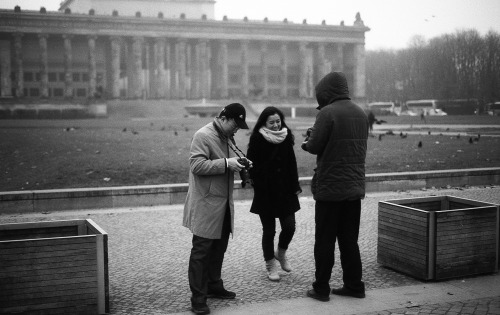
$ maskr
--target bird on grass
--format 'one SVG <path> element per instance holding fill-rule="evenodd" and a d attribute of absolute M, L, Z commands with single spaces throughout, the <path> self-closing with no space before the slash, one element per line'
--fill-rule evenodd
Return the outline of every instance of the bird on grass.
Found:
<path fill-rule="evenodd" d="M 132 130 L 132 133 L 135 135 L 139 134 L 139 132 L 135 130 Z"/>
<path fill-rule="evenodd" d="M 377 120 L 376 118 L 375 123 L 379 125 L 380 125 L 384 123 L 388 123 L 384 120 Z"/>
<path fill-rule="evenodd" d="M 422 148 L 423 144 L 422 145 L 422 141 L 419 141 L 418 146 L 417 144 L 418 148 Z"/>
<path fill-rule="evenodd" d="M 407 138 L 408 134 L 406 133 L 407 134 L 402 134 L 401 132 L 400 137 L 403 139 Z"/>
<path fill-rule="evenodd" d="M 381 141 L 384 135 L 383 134 L 379 134 L 378 140 Z"/>
<path fill-rule="evenodd" d="M 431 135 L 431 131 L 428 131 L 428 135 Z"/>
<path fill-rule="evenodd" d="M 178 136 L 178 134 L 177 130 L 174 130 L 174 135 L 177 136 Z"/>
<path fill-rule="evenodd" d="M 127 130 L 127 128 L 123 128 L 122 132 L 126 132 Z"/>
<path fill-rule="evenodd" d="M 469 139 L 469 143 L 472 144 L 473 142 L 473 140 L 471 136 Z"/>
<path fill-rule="evenodd" d="M 457 139 L 460 139 L 460 134 L 458 134 L 457 137 Z"/>

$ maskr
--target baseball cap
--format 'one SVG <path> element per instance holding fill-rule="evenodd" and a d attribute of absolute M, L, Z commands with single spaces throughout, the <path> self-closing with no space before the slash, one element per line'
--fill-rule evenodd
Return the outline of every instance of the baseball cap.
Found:
<path fill-rule="evenodd" d="M 246 111 L 244 107 L 244 106 L 239 103 L 232 103 L 228 105 L 224 107 L 224 108 L 219 115 L 219 117 L 224 116 L 227 118 L 233 118 L 240 129 L 249 129 L 249 128 L 245 121 L 246 117 Z"/>

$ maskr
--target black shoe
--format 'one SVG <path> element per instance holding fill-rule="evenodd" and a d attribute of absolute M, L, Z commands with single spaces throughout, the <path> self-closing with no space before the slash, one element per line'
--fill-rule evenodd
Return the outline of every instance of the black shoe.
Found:
<path fill-rule="evenodd" d="M 321 295 L 317 293 L 314 289 L 312 289 L 307 291 L 307 296 L 320 301 L 325 302 L 329 301 L 330 299 L 331 298 L 327 295 Z"/>
<path fill-rule="evenodd" d="M 332 289 L 331 293 L 337 295 L 344 296 L 348 296 L 358 298 L 365 298 L 365 294 L 364 290 L 363 292 L 354 291 L 344 286 L 345 287 L 343 287 L 339 289 Z"/>
<path fill-rule="evenodd" d="M 229 291 L 223 288 L 224 289 L 213 291 L 209 291 L 207 295 L 207 298 L 226 299 L 235 299 L 237 293 Z"/>
<path fill-rule="evenodd" d="M 210 314 L 210 310 L 206 303 L 202 303 L 204 302 L 200 303 L 192 303 L 191 310 L 193 313 L 198 314 Z"/>

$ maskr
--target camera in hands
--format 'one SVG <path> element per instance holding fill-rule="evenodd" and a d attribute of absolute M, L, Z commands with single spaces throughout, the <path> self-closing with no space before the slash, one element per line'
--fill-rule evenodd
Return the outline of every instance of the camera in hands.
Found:
<path fill-rule="evenodd" d="M 249 161 L 246 157 L 242 157 L 238 159 L 238 163 L 242 164 L 244 167 L 239 173 L 240 177 L 242 181 L 241 184 L 244 189 L 246 185 L 247 184 L 251 184 L 253 183 L 250 177 L 250 174 L 248 170 L 251 168 L 251 165 Z"/>

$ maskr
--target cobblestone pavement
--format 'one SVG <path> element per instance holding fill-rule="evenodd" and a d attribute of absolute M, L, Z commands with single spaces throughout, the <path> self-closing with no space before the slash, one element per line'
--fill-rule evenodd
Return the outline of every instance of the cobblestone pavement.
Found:
<path fill-rule="evenodd" d="M 362 313 L 362 315 L 397 315 L 402 314 L 409 315 L 432 314 L 446 314 L 450 315 L 459 314 L 500 314 L 500 297 L 496 297 L 494 298 L 488 298 L 464 301 L 450 303 L 446 303 L 426 305 L 410 306 L 410 307 L 388 310 L 377 312 Z"/>
<path fill-rule="evenodd" d="M 187 277 L 187 268 L 192 236 L 189 231 L 181 226 L 182 216 L 182 205 L 152 207 L 91 210 L 11 215 L 0 215 L 0 223 L 27 222 L 91 218 L 109 234 L 109 269 L 111 314 L 162 314 L 188 311 L 190 307 L 190 294 Z M 237 293 L 237 300 L 209 300 L 209 305 L 212 309 L 303 297 L 313 281 L 314 275 L 313 245 L 314 241 L 314 201 L 308 196 L 301 199 L 302 208 L 297 214 L 297 227 L 295 235 L 287 253 L 294 270 L 289 274 L 281 273 L 282 279 L 279 283 L 267 281 L 261 247 L 261 226 L 257 215 L 249 213 L 251 200 L 236 202 L 235 235 L 230 240 L 223 268 L 223 278 L 227 288 Z M 414 196 L 451 195 L 500 204 L 500 186 L 488 186 L 441 190 L 435 189 L 401 192 L 371 193 L 364 199 L 359 243 L 362 257 L 364 271 L 363 276 L 368 290 L 419 284 L 423 282 L 378 265 L 376 260 L 377 246 L 377 211 L 378 201 L 392 199 L 409 198 Z M 390 310 L 376 314 L 499 314 L 500 297 L 492 299 L 477 300 Z M 340 266 L 336 264 L 332 275 L 331 286 L 341 285 Z"/>

